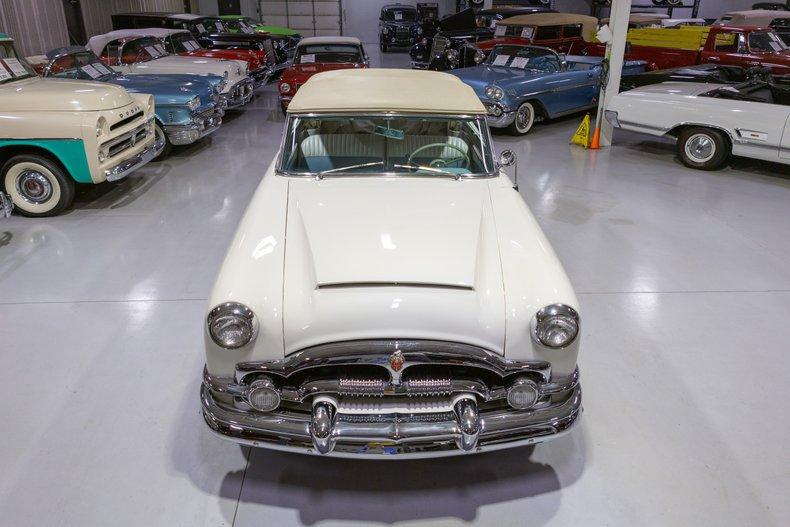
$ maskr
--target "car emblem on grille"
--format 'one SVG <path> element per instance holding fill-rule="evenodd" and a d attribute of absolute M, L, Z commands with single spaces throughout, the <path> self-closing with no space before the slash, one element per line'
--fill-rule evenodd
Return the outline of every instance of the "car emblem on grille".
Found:
<path fill-rule="evenodd" d="M 398 372 L 401 370 L 405 361 L 404 357 L 401 351 L 397 350 L 390 356 L 389 361 L 390 366 L 394 372 Z"/>

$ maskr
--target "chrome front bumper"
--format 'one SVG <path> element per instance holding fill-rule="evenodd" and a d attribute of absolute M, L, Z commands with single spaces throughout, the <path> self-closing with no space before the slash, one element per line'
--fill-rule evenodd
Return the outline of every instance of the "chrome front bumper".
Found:
<path fill-rule="evenodd" d="M 13 205 L 10 198 L 0 190 L 0 217 L 9 217 L 11 214 L 13 209 Z"/>
<path fill-rule="evenodd" d="M 164 140 L 159 139 L 154 141 L 151 145 L 132 157 L 123 161 L 117 165 L 105 171 L 106 181 L 117 181 L 129 175 L 149 162 L 158 156 L 164 148 L 165 144 Z"/>
<path fill-rule="evenodd" d="M 490 128 L 504 128 L 510 126 L 515 120 L 516 112 L 497 104 L 483 102 L 487 110 L 486 121 Z M 498 107 L 498 111 L 493 110 Z"/>
<path fill-rule="evenodd" d="M 446 351 L 428 350 L 424 347 L 402 352 L 404 369 L 390 370 L 390 382 L 369 378 L 306 378 L 310 371 L 351 370 L 362 367 L 369 375 L 372 368 L 386 368 L 392 352 L 381 349 L 366 355 L 330 344 L 323 354 L 296 355 L 269 363 L 239 363 L 234 377 L 214 377 L 205 370 L 201 394 L 203 416 L 210 429 L 221 437 L 244 445 L 303 453 L 347 457 L 376 458 L 431 457 L 474 453 L 533 444 L 555 438 L 569 431 L 581 413 L 581 392 L 578 370 L 568 377 L 552 378 L 550 364 L 539 361 L 526 362 L 510 361 L 483 349 L 470 356 L 468 347 Z M 469 378 L 450 378 L 452 373 L 471 370 L 506 379 L 527 375 L 536 384 L 540 396 L 530 409 L 515 410 L 506 402 L 507 384 L 495 386 Z M 246 381 L 262 374 L 276 380 L 280 387 L 280 403 L 274 411 L 262 412 L 252 409 L 246 401 L 250 386 Z M 408 375 L 409 368 L 438 367 L 445 372 L 440 377 L 428 380 Z M 290 379 L 301 378 L 297 386 L 289 385 Z"/>
<path fill-rule="evenodd" d="M 236 84 L 226 93 L 220 94 L 220 99 L 224 102 L 223 106 L 229 110 L 236 109 L 249 103 L 253 96 L 255 88 L 252 79 L 247 78 Z"/>
<path fill-rule="evenodd" d="M 411 64 L 412 69 L 418 69 L 425 70 L 429 69 L 430 62 L 418 61 L 412 61 Z"/>
<path fill-rule="evenodd" d="M 170 142 L 174 145 L 182 145 L 191 144 L 218 130 L 222 123 L 222 118 L 224 111 L 220 109 L 214 109 L 199 114 L 193 115 L 191 121 L 185 125 L 165 125 L 164 130 Z"/>

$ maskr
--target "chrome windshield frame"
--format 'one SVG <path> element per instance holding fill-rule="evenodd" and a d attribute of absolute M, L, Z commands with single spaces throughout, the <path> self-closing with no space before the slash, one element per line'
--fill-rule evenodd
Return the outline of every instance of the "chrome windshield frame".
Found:
<path fill-rule="evenodd" d="M 495 178 L 500 174 L 496 163 L 494 146 L 490 130 L 486 122 L 486 114 L 457 114 L 414 112 L 399 112 L 365 111 L 343 112 L 333 111 L 335 112 L 312 112 L 287 114 L 275 168 L 275 175 L 286 177 L 320 179 L 317 172 L 295 172 L 282 170 L 283 154 L 291 122 L 295 118 L 322 118 L 345 117 L 422 117 L 446 119 L 465 119 L 479 121 L 483 133 L 483 141 L 487 142 L 493 165 L 490 172 L 467 174 L 461 174 L 458 179 L 480 179 Z M 368 173 L 355 173 L 346 175 L 343 177 L 438 177 L 434 174 L 425 174 L 405 172 L 372 172 Z"/>

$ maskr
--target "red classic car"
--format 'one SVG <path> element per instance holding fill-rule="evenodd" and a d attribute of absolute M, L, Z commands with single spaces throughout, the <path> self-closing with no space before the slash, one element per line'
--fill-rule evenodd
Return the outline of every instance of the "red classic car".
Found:
<path fill-rule="evenodd" d="M 369 67 L 369 60 L 359 39 L 352 37 L 342 37 L 325 36 L 301 39 L 297 47 L 292 65 L 284 71 L 279 82 L 279 88 L 281 107 L 285 114 L 288 105 L 298 89 L 317 73 L 333 70 Z"/>
<path fill-rule="evenodd" d="M 598 19 L 590 16 L 564 13 L 536 13 L 532 14 L 514 16 L 497 22 L 493 39 L 478 41 L 475 45 L 487 54 L 497 45 L 505 44 L 514 45 L 532 45 L 548 47 L 560 53 L 568 54 L 581 49 L 588 43 L 594 41 L 594 37 L 598 24 Z"/>
<path fill-rule="evenodd" d="M 164 46 L 168 53 L 177 55 L 246 61 L 249 65 L 249 74 L 252 79 L 256 88 L 266 83 L 271 75 L 271 69 L 268 64 L 266 51 L 262 50 L 242 49 L 208 49 L 202 46 L 188 30 L 159 28 L 147 28 L 138 30 L 141 34 L 158 38 Z"/>

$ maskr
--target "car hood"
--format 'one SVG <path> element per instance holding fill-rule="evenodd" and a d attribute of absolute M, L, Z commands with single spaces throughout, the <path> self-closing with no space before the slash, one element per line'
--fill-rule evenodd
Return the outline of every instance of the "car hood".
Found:
<path fill-rule="evenodd" d="M 353 178 L 293 179 L 289 187 L 286 239 L 283 308 L 286 353 L 324 342 L 349 338 L 387 337 L 443 339 L 466 342 L 502 352 L 504 348 L 504 297 L 497 239 L 487 181 L 457 181 L 450 179 Z M 443 311 L 453 316 L 442 317 Z"/>
<path fill-rule="evenodd" d="M 7 111 L 101 111 L 119 108 L 132 103 L 134 99 L 122 88 L 108 83 L 62 79 L 53 79 L 31 78 L 0 85 L 0 110 Z"/>
<path fill-rule="evenodd" d="M 303 83 L 313 75 L 321 72 L 344 69 L 362 68 L 365 65 L 356 63 L 313 63 L 311 64 L 297 64 L 292 66 L 283 72 L 282 77 L 282 81 Z"/>
<path fill-rule="evenodd" d="M 459 69 L 447 72 L 458 77 L 465 83 L 471 86 L 479 96 L 483 94 L 485 86 L 494 84 L 506 90 L 511 84 L 518 84 L 522 82 L 545 77 L 553 75 L 550 73 L 533 70 L 528 70 L 495 66 L 484 65 Z"/>
<path fill-rule="evenodd" d="M 207 77 L 196 75 L 175 75 L 121 75 L 114 78 L 111 82 L 122 87 L 128 91 L 135 93 L 149 93 L 153 95 L 157 106 L 166 105 L 184 105 L 196 95 L 200 97 L 203 105 L 212 99 L 214 92 L 214 84 Z M 218 82 L 222 77 L 216 77 Z"/>
<path fill-rule="evenodd" d="M 233 60 L 239 60 L 251 63 L 251 70 L 258 66 L 259 61 L 257 56 L 250 50 L 241 49 L 237 50 L 203 49 L 185 53 L 180 56 L 193 57 L 202 57 Z"/>
<path fill-rule="evenodd" d="M 202 75 L 228 75 L 228 87 L 233 85 L 244 77 L 244 63 L 240 61 L 209 58 L 197 58 L 182 56 L 166 56 L 158 59 L 137 63 L 130 66 L 113 66 L 117 71 L 125 72 L 129 69 L 134 73 L 173 74 L 171 73 Z"/>
<path fill-rule="evenodd" d="M 723 87 L 720 85 L 715 85 L 707 83 L 683 82 L 666 82 L 658 84 L 643 86 L 624 93 L 621 95 L 636 96 L 640 94 L 661 94 L 679 96 L 696 96 Z"/>

